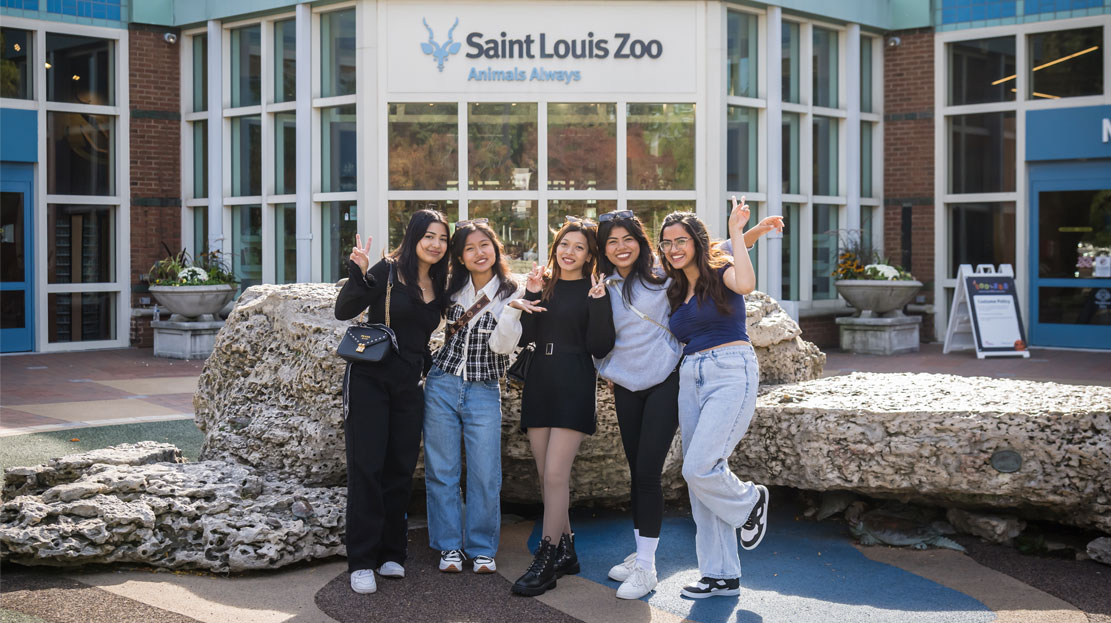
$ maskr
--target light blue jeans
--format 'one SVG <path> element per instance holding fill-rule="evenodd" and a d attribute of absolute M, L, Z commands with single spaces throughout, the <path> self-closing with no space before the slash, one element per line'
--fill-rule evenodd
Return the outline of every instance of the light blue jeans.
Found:
<path fill-rule="evenodd" d="M 701 576 L 713 578 L 737 578 L 741 576 L 737 530 L 747 519 L 759 496 L 754 483 L 742 481 L 729 469 L 729 457 L 747 430 L 754 413 L 759 376 L 758 364 L 752 346 L 741 345 L 718 348 L 686 356 L 680 367 L 679 422 L 684 460 L 682 474 L 688 485 L 693 516 L 696 526 L 696 551 Z"/>
<path fill-rule="evenodd" d="M 500 537 L 501 450 L 501 394 L 498 380 L 468 381 L 433 366 L 427 377 L 424 390 L 425 400 L 424 435 L 426 494 L 430 544 L 433 549 L 443 550 L 463 549 L 469 557 L 481 555 L 495 557 Z M 461 439 L 466 451 L 466 505 L 465 509 L 460 485 L 462 470 Z"/>

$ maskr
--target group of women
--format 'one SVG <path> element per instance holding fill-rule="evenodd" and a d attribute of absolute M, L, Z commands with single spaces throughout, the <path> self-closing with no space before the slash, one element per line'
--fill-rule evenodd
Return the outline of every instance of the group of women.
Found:
<path fill-rule="evenodd" d="M 755 275 L 747 253 L 727 254 L 727 250 L 750 248 L 763 233 L 784 228 L 781 217 L 770 217 L 744 233 L 750 210 L 742 201 L 730 213 L 728 243 L 711 243 L 706 226 L 692 213 L 669 214 L 659 231 L 658 259 L 639 219 L 628 209 L 599 215 L 598 223 L 570 216 L 555 235 L 546 267 L 534 265 L 521 287 L 511 276 L 501 241 L 485 219 L 459 221 L 451 238 L 445 216 L 429 209 L 413 213 L 399 247 L 371 267 L 369 249 L 358 237 L 350 255 L 348 279 L 336 300 L 336 318 L 350 319 L 365 311 L 370 322 L 387 322 L 396 335 L 396 351 L 379 363 L 348 363 L 343 384 L 348 479 L 347 548 L 352 590 L 363 594 L 376 591 L 376 576 L 402 578 L 406 553 L 406 509 L 423 429 L 430 547 L 440 551 L 439 570 L 459 573 L 469 559 L 474 573 L 493 573 L 500 534 L 501 381 L 517 346 L 534 347 L 523 390 L 521 421 L 536 463 L 544 507 L 541 540 L 531 565 L 513 585 L 513 593 L 536 596 L 555 587 L 559 577 L 580 572 L 568 510 L 572 465 L 582 440 L 595 432 L 595 388 L 598 375 L 611 383 L 624 451 L 630 466 L 635 552 L 609 570 L 620 598 L 638 599 L 656 588 L 655 555 L 663 517 L 662 467 L 676 430 L 680 431 L 684 458 L 683 475 L 689 487 L 701 579 L 681 590 L 689 598 L 739 594 L 738 527 L 742 549 L 756 548 L 766 531 L 768 496 L 766 487 L 742 481 L 729 470 L 728 458 L 746 431 L 755 408 L 759 368 L 746 332 L 744 296 L 755 288 Z M 443 345 L 430 354 L 428 342 L 442 320 L 445 324 Z M 460 490 L 465 451 L 466 503 Z"/>

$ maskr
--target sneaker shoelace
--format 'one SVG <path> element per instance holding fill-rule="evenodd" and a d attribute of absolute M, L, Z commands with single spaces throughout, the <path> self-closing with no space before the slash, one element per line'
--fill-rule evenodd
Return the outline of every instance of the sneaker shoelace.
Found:
<path fill-rule="evenodd" d="M 459 550 L 450 550 L 441 552 L 443 559 L 453 563 L 462 563 L 462 552 Z"/>

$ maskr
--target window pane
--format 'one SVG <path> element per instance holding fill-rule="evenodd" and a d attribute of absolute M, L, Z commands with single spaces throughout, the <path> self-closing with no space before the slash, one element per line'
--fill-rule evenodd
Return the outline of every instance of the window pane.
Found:
<path fill-rule="evenodd" d="M 357 205 L 355 201 L 321 203 L 321 229 L 323 233 L 322 248 L 322 281 L 333 282 L 347 276 L 347 261 L 354 243 L 358 225 L 357 216 Z"/>
<path fill-rule="evenodd" d="M 1011 202 L 995 203 L 956 204 L 948 206 L 950 253 L 948 275 L 955 277 L 959 264 L 997 264 L 1007 263 L 1015 265 L 1015 204 Z"/>
<path fill-rule="evenodd" d="M 274 102 L 281 102 L 294 101 L 296 97 L 296 65 L 295 61 L 296 39 L 295 20 L 290 19 L 274 23 Z"/>
<path fill-rule="evenodd" d="M 627 186 L 629 190 L 691 190 L 695 188 L 694 152 L 695 146 L 695 104 L 628 104 L 627 127 Z"/>
<path fill-rule="evenodd" d="M 355 52 L 356 36 L 355 9 L 350 9 L 320 15 L 321 67 L 321 97 L 326 97 L 355 94 L 356 90 L 356 63 Z"/>
<path fill-rule="evenodd" d="M 874 124 L 866 122 L 861 122 L 861 137 L 860 141 L 861 159 L 860 174 L 860 193 L 862 197 L 873 197 L 873 130 Z"/>
<path fill-rule="evenodd" d="M 800 186 L 800 114 L 785 112 L 782 115 L 782 193 L 798 194 Z"/>
<path fill-rule="evenodd" d="M 1038 276 L 1045 278 L 1093 278 L 1095 256 L 1111 255 L 1111 179 L 1105 179 L 1106 186 L 1101 190 L 1045 191 L 1038 193 Z"/>
<path fill-rule="evenodd" d="M 800 67 L 800 35 L 799 24 L 783 21 L 782 26 L 781 40 L 782 46 L 782 98 L 783 102 L 800 103 L 800 89 L 799 85 Z"/>
<path fill-rule="evenodd" d="M 208 198 L 208 144 L 207 137 L 209 123 L 205 120 L 193 122 L 193 198 Z"/>
<path fill-rule="evenodd" d="M 82 36 L 46 33 L 46 75 L 47 97 L 48 101 L 96 105 L 114 105 L 115 66 L 113 41 Z"/>
<path fill-rule="evenodd" d="M 837 195 L 839 191 L 838 182 L 838 120 L 834 118 L 813 116 L 813 193 L 817 195 Z"/>
<path fill-rule="evenodd" d="M 232 207 L 232 269 L 241 282 L 241 290 L 262 283 L 262 239 L 261 208 L 257 205 L 238 205 Z"/>
<path fill-rule="evenodd" d="M 193 112 L 207 111 L 207 99 L 208 95 L 207 86 L 207 35 L 195 35 L 192 40 L 192 68 Z"/>
<path fill-rule="evenodd" d="M 950 81 L 948 98 L 950 106 L 990 102 L 1014 101 L 1015 97 L 1015 36 L 956 42 L 947 45 Z"/>
<path fill-rule="evenodd" d="M 357 190 L 357 129 L 355 104 L 337 107 L 325 108 L 321 110 L 321 171 L 322 192 L 344 192 Z"/>
<path fill-rule="evenodd" d="M 33 58 L 32 49 L 33 36 L 30 31 L 8 28 L 0 28 L 0 77 L 0 97 L 26 99 L 33 99 L 31 63 L 28 61 Z"/>
<path fill-rule="evenodd" d="M 393 249 L 399 244 L 404 234 L 406 226 L 413 212 L 423 209 L 429 209 L 439 211 L 446 215 L 449 226 L 453 229 L 453 224 L 459 220 L 459 207 L 456 201 L 450 200 L 396 200 L 389 201 L 388 216 L 388 228 L 389 238 L 387 242 L 387 249 Z"/>
<path fill-rule="evenodd" d="M 468 137 L 469 187 L 473 190 L 537 190 L 537 160 L 538 156 L 537 135 L 537 103 L 470 103 L 468 107 Z"/>
<path fill-rule="evenodd" d="M 799 297 L 800 273 L 800 243 L 801 239 L 799 221 L 800 208 L 798 204 L 783 204 L 783 216 L 787 223 L 795 223 L 794 227 L 787 226 L 784 230 L 782 248 L 782 295 L 784 299 L 798 301 Z"/>
<path fill-rule="evenodd" d="M 292 203 L 274 205 L 275 233 L 275 283 L 296 283 L 296 205 Z"/>
<path fill-rule="evenodd" d="M 836 266 L 838 250 L 838 217 L 839 205 L 813 205 L 813 235 L 812 300 L 835 299 L 837 294 L 832 282 L 831 274 Z"/>
<path fill-rule="evenodd" d="M 114 266 L 115 250 L 115 208 L 110 206 L 82 206 L 49 204 L 47 212 L 48 242 L 48 284 L 100 283 L 111 282 L 116 279 Z"/>
<path fill-rule="evenodd" d="M 25 221 L 24 203 L 25 197 L 24 192 L 0 191 L 0 240 L 0 282 L 23 282 L 27 280 L 26 263 L 33 259 L 29 256 L 31 252 L 26 245 L 26 228 L 32 224 Z M 5 308 L 4 313 L 9 313 Z"/>
<path fill-rule="evenodd" d="M 232 196 L 254 196 L 261 195 L 261 117 L 257 116 L 232 117 L 231 122 L 231 153 L 232 175 L 231 180 Z"/>
<path fill-rule="evenodd" d="M 47 112 L 47 169 L 48 193 L 54 194 L 107 196 L 115 194 L 115 117 L 79 113 Z"/>
<path fill-rule="evenodd" d="M 813 27 L 813 105 L 834 108 L 839 107 L 838 86 L 838 69 L 839 57 L 838 32 L 817 27 Z"/>
<path fill-rule="evenodd" d="M 860 104 L 862 112 L 873 112 L 873 46 L 874 38 L 865 36 L 860 37 L 860 55 L 861 61 L 860 78 Z"/>
<path fill-rule="evenodd" d="M 752 108 L 728 106 L 727 146 L 727 187 L 730 191 L 747 192 L 757 191 L 758 137 L 758 128 L 759 110 Z"/>
<path fill-rule="evenodd" d="M 112 340 L 116 338 L 116 296 L 112 293 L 48 293 L 48 339 L 49 343 Z"/>
<path fill-rule="evenodd" d="M 1029 36 L 1029 55 L 1032 68 L 1030 81 L 1031 87 L 1030 96 L 1035 99 L 1069 97 L 1102 94 L 1104 89 L 1103 70 L 1104 53 L 1102 49 L 1103 31 L 1100 27 L 1035 34 Z"/>
<path fill-rule="evenodd" d="M 950 192 L 957 193 L 1015 191 L 1015 112 L 1006 112 L 963 115 L 949 117 Z"/>
<path fill-rule="evenodd" d="M 231 76 L 231 107 L 253 106 L 261 104 L 261 55 L 260 26 L 256 25 L 231 30 L 230 60 Z"/>
<path fill-rule="evenodd" d="M 728 12 L 727 48 L 727 94 L 733 96 L 758 97 L 757 83 L 758 51 L 758 17 L 749 13 Z"/>
<path fill-rule="evenodd" d="M 565 217 L 569 215 L 592 220 L 597 223 L 598 215 L 616 210 L 617 200 L 548 200 L 548 226 L 550 230 L 557 231 L 565 221 Z"/>
<path fill-rule="evenodd" d="M 201 254 L 208 252 L 208 208 L 205 206 L 197 206 L 192 208 L 193 226 L 193 251 L 192 255 L 195 257 Z"/>
<path fill-rule="evenodd" d="M 660 228 L 667 215 L 673 212 L 694 212 L 696 208 L 695 201 L 681 200 L 664 201 L 652 200 L 636 200 L 627 202 L 627 208 L 633 211 L 644 224 L 649 239 L 655 246 L 659 239 Z"/>
<path fill-rule="evenodd" d="M 396 190 L 458 190 L 458 105 L 454 103 L 395 103 L 389 105 L 388 143 L 389 188 Z"/>
<path fill-rule="evenodd" d="M 589 189 L 616 190 L 616 104 L 568 103 L 550 103 L 548 109 L 548 188 L 559 190 L 578 190 Z"/>
<path fill-rule="evenodd" d="M 1111 325 L 1111 310 L 1106 302 L 1110 291 L 1105 287 L 1070 288 L 1064 287 L 1038 287 L 1039 304 L 1037 322 L 1044 323 L 1083 325 Z"/>
<path fill-rule="evenodd" d="M 531 269 L 531 263 L 538 260 L 538 218 L 536 202 L 528 200 L 508 201 L 468 201 L 468 218 L 488 218 L 490 227 L 497 233 L 505 247 L 506 255 L 513 272 L 524 273 Z"/>
<path fill-rule="evenodd" d="M 876 208 L 869 206 L 861 206 L 860 211 L 861 237 L 861 241 L 865 248 L 882 248 L 882 245 L 874 245 L 874 216 Z"/>
<path fill-rule="evenodd" d="M 274 131 L 275 151 L 274 155 L 275 175 L 275 194 L 294 194 L 296 190 L 296 113 L 292 112 L 274 114 Z"/>

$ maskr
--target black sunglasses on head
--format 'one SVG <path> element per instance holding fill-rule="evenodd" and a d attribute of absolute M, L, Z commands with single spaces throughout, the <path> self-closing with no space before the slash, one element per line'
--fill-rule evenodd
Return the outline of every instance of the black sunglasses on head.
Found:
<path fill-rule="evenodd" d="M 598 217 L 599 222 L 602 223 L 620 219 L 629 219 L 634 217 L 633 211 L 629 210 L 620 210 L 603 214 Z"/>
<path fill-rule="evenodd" d="M 565 222 L 571 222 L 578 223 L 585 227 L 597 227 L 596 223 L 588 219 L 578 217 L 570 215 L 565 215 Z"/>

